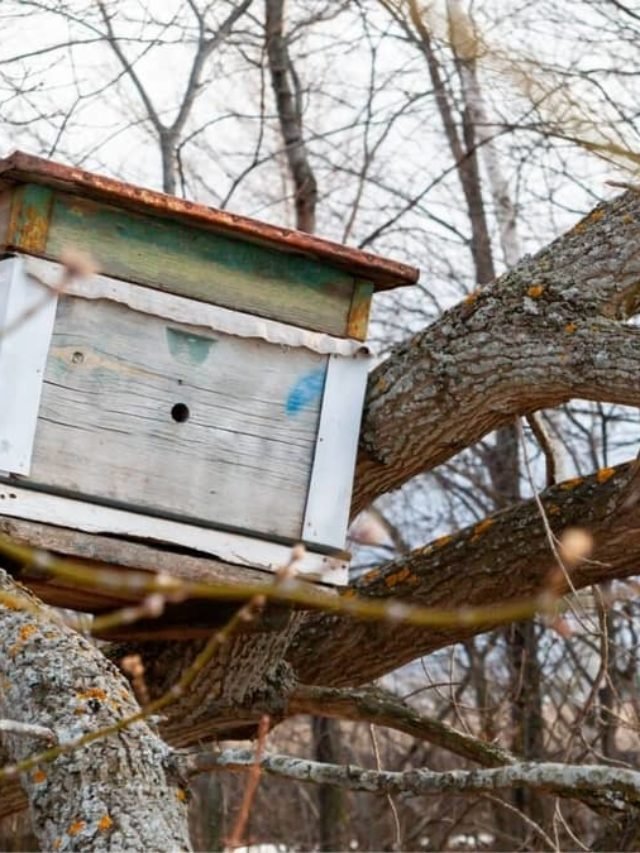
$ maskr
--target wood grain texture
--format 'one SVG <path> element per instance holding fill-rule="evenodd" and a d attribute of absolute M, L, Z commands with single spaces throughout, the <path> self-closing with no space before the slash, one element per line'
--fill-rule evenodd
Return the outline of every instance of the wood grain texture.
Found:
<path fill-rule="evenodd" d="M 53 208 L 51 226 L 46 248 L 47 256 L 58 259 L 65 248 L 77 245 L 92 255 L 104 274 L 165 290 L 181 295 L 339 336 L 347 336 L 349 315 L 355 283 L 353 276 L 307 257 L 283 254 L 270 248 L 168 220 L 142 215 L 64 194 L 57 194 Z"/>
<path fill-rule="evenodd" d="M 356 281 L 354 289 L 347 322 L 347 334 L 350 338 L 354 338 L 361 341 L 366 339 L 372 302 L 372 298 L 374 291 L 374 287 L 371 282 L 363 281 Z"/>
<path fill-rule="evenodd" d="M 0 533 L 10 537 L 15 542 L 48 551 L 79 561 L 83 564 L 110 565 L 115 571 L 131 569 L 138 571 L 161 572 L 188 582 L 222 582 L 230 584 L 261 583 L 268 584 L 274 581 L 270 573 L 247 567 L 228 564 L 214 559 L 191 555 L 165 547 L 159 548 L 111 536 L 85 533 L 79 531 L 33 521 L 0 516 Z M 86 591 L 82 592 L 76 587 L 68 591 L 68 595 L 76 593 L 105 599 L 105 606 L 119 606 L 125 603 L 138 603 L 143 595 L 140 591 L 126 584 L 126 576 L 122 576 L 125 582 L 118 590 Z M 65 588 L 64 581 L 45 581 L 41 572 L 20 568 L 19 580 L 30 586 L 36 577 L 47 587 Z"/>
<path fill-rule="evenodd" d="M 327 358 L 305 350 L 290 351 L 258 341 L 247 341 L 141 315 L 111 301 L 97 304 L 67 296 L 60 301 L 45 378 L 30 481 L 77 495 L 187 519 L 296 541 L 300 535 L 317 428 Z M 188 409 L 188 419 L 178 423 L 171 415 L 175 405 Z"/>
<path fill-rule="evenodd" d="M 49 605 L 99 614 L 121 607 L 139 604 L 146 595 L 135 582 L 130 582 L 129 571 L 139 572 L 145 570 L 154 575 L 159 572 L 190 582 L 203 583 L 210 582 L 228 585 L 249 583 L 268 584 L 273 580 L 269 573 L 164 549 L 154 548 L 114 537 L 85 534 L 77 531 L 19 519 L 0 517 L 0 533 L 10 537 L 14 542 L 49 551 L 83 567 L 121 579 L 119 583 L 108 588 L 83 588 L 68 580 L 49 578 L 40 570 L 11 565 L 5 560 L 3 568 Z M 176 603 L 168 603 L 160 616 L 152 619 L 140 619 L 131 624 L 123 623 L 106 630 L 98 636 L 127 640 L 191 639 L 210 636 L 212 629 L 226 622 L 237 609 L 240 601 L 186 600 Z M 242 632 L 260 632 L 280 629 L 288 617 L 289 607 L 272 604 L 267 607 L 260 618 L 238 628 Z"/>

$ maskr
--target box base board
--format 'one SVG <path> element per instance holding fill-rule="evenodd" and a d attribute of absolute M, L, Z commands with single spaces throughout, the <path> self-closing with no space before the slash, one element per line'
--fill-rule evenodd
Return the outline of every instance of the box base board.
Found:
<path fill-rule="evenodd" d="M 0 483 L 0 516 L 33 521 L 94 534 L 105 534 L 124 537 L 151 544 L 177 546 L 235 565 L 272 572 L 292 563 L 292 547 L 238 534 L 198 526 L 164 518 L 160 518 L 25 488 L 12 484 Z M 306 550 L 303 556 L 291 565 L 295 573 L 307 580 L 319 581 L 331 585 L 345 585 L 348 581 L 348 563 L 341 558 Z"/>

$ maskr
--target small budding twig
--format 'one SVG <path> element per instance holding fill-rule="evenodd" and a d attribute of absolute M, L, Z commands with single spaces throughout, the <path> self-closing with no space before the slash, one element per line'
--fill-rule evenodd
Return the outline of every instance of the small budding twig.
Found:
<path fill-rule="evenodd" d="M 429 628 L 446 628 L 491 625 L 501 622 L 525 620 L 539 613 L 555 612 L 559 597 L 548 587 L 536 595 L 506 603 L 474 607 L 442 608 L 427 607 L 395 600 L 376 599 L 355 595 L 352 587 L 345 596 L 325 592 L 294 577 L 276 576 L 271 583 L 188 582 L 169 575 L 131 570 L 125 573 L 85 567 L 43 551 L 14 543 L 8 537 L 0 535 L 0 554 L 28 569 L 35 569 L 40 575 L 73 582 L 77 586 L 90 589 L 129 591 L 144 595 L 159 593 L 169 601 L 187 598 L 224 601 L 241 599 L 271 601 L 300 605 L 311 609 L 367 621 L 375 621 Z M 92 630 L 104 625 L 109 616 L 105 615 L 92 622 Z"/>
<path fill-rule="evenodd" d="M 233 849 L 242 845 L 242 840 L 252 805 L 255 796 L 262 772 L 261 764 L 267 735 L 269 730 L 270 720 L 269 716 L 263 715 L 259 723 L 254 762 L 248 769 L 246 786 L 238 815 L 230 836 L 226 844 L 228 848 Z"/>

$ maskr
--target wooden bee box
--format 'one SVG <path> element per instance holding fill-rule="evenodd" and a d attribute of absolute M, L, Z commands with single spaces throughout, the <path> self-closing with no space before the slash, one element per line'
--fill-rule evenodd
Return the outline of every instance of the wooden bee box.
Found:
<path fill-rule="evenodd" d="M 226 564 L 271 570 L 288 561 L 292 544 L 303 541 L 307 549 L 298 571 L 337 585 L 346 580 L 345 540 L 360 419 L 368 365 L 365 341 L 372 292 L 416 281 L 415 269 L 300 233 L 278 228 L 17 152 L 0 163 L 0 419 L 0 516 L 33 525 L 148 544 L 209 556 Z M 90 254 L 100 272 L 90 276 L 69 275 L 64 253 L 75 250 Z"/>

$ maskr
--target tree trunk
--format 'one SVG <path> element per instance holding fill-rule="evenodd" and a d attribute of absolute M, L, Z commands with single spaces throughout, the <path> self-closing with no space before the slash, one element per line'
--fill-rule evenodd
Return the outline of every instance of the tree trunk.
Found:
<path fill-rule="evenodd" d="M 50 729 L 62 750 L 56 758 L 23 767 L 20 778 L 28 799 L 35 834 L 44 850 L 189 850 L 185 794 L 170 770 L 170 750 L 147 721 L 140 721 L 84 745 L 68 749 L 64 747 L 92 733 L 113 727 L 140 710 L 125 679 L 91 642 L 62 623 L 59 616 L 17 585 L 0 569 L 0 679 L 0 718 Z M 13 765 L 27 761 L 44 748 L 42 740 L 29 735 L 4 732 L 1 740 Z"/>

